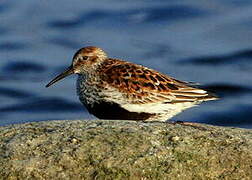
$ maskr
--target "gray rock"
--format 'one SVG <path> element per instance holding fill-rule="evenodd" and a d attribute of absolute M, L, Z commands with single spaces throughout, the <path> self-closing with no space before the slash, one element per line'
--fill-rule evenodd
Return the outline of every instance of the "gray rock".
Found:
<path fill-rule="evenodd" d="M 53 121 L 23 124 L 19 125 L 0 127 L 0 178 L 5 179 L 252 179 L 252 131 L 238 128 L 227 128 L 198 124 L 194 126 L 166 123 L 151 123 L 120 121 L 109 121 L 95 120 L 93 121 Z"/>

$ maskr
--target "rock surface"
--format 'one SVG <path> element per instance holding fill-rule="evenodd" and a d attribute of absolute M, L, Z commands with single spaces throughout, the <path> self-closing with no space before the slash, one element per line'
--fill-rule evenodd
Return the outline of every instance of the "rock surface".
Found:
<path fill-rule="evenodd" d="M 120 121 L 109 121 L 96 120 L 92 121 L 51 121 L 10 126 L 0 127 L 0 178 L 5 179 L 252 179 L 252 131 L 243 129 L 217 127 L 200 124 L 196 127 L 167 123 L 151 123 Z"/>

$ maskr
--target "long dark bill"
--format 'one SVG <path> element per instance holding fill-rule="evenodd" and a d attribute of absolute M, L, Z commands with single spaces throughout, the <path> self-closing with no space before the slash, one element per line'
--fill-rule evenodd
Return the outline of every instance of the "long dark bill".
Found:
<path fill-rule="evenodd" d="M 56 77 L 45 86 L 48 87 L 60 80 L 66 77 L 67 76 L 68 76 L 74 73 L 73 68 L 71 65 L 69 68 L 62 73 Z"/>

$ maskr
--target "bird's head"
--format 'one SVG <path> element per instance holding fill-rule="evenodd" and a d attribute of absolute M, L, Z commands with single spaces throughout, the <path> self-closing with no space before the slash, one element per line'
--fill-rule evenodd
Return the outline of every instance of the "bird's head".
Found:
<path fill-rule="evenodd" d="M 106 53 L 101 49 L 97 47 L 90 46 L 86 47 L 85 47 L 78 50 L 73 57 L 72 62 L 72 64 L 63 72 L 56 77 L 45 86 L 48 87 L 60 80 L 72 74 L 84 74 L 94 70 L 100 64 L 104 61 L 107 57 Z"/>

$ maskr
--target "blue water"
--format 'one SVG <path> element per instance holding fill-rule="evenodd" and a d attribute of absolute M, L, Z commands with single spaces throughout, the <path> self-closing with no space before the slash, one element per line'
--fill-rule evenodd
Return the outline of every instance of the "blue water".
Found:
<path fill-rule="evenodd" d="M 194 108 L 190 109 L 175 117 L 174 120 L 198 122 L 224 126 L 252 128 L 252 1 L 246 0 L 213 0 L 209 1 L 187 0 L 177 1 L 173 0 L 167 1 L 162 0 L 154 1 L 145 0 L 139 1 L 127 0 L 122 2 L 115 0 L 98 1 L 94 2 L 86 0 L 37 1 L 31 0 L 22 1 L 13 0 L 0 2 L 0 125 L 4 125 L 28 122 L 61 119 L 93 119 L 82 106 L 79 101 L 75 91 L 76 76 L 69 77 L 50 88 L 45 88 L 46 84 L 56 75 L 69 65 L 76 50 L 83 46 L 94 45 L 103 48 L 110 56 L 124 59 L 150 67 L 177 78 L 181 80 L 199 82 L 207 89 L 214 91 L 222 98 L 218 101 L 208 102 Z"/>

